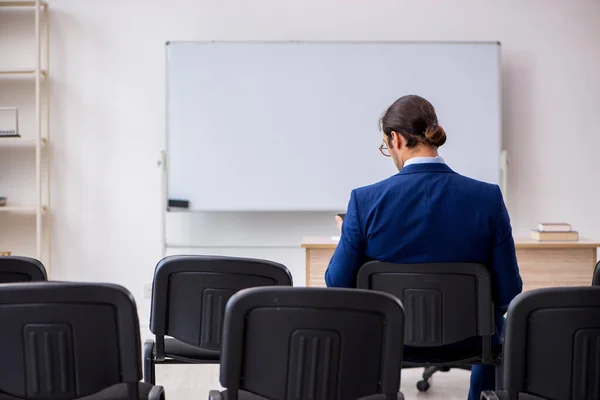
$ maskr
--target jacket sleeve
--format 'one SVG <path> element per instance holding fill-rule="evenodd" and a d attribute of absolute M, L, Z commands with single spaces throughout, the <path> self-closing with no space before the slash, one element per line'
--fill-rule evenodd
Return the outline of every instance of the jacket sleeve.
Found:
<path fill-rule="evenodd" d="M 342 231 L 340 241 L 329 264 L 328 268 L 325 274 L 325 280 L 328 287 L 355 287 L 356 277 L 358 270 L 365 260 L 364 254 L 366 243 L 359 219 L 358 208 L 356 196 L 356 192 L 352 190 L 350 199 L 342 227 Z"/>
<path fill-rule="evenodd" d="M 499 187 L 497 187 L 498 205 L 498 212 L 492 259 L 492 267 L 496 289 L 496 302 L 502 313 L 505 313 L 508 308 L 509 303 L 522 291 L 522 281 L 517 263 L 515 247 L 509 216 Z"/>

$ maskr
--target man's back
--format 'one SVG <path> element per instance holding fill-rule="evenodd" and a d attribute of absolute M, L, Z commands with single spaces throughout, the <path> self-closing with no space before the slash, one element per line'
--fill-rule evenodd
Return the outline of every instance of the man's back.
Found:
<path fill-rule="evenodd" d="M 354 287 L 357 270 L 362 264 L 370 260 L 376 260 L 397 263 L 463 262 L 477 262 L 489 267 L 494 279 L 495 295 L 499 311 L 503 312 L 511 301 L 521 290 L 521 281 L 518 270 L 509 218 L 498 186 L 477 181 L 457 174 L 444 164 L 435 163 L 409 165 L 399 173 L 381 182 L 353 191 L 344 223 L 340 243 L 327 271 L 326 278 L 328 286 Z"/>
<path fill-rule="evenodd" d="M 439 125 L 435 109 L 429 101 L 417 95 L 407 95 L 396 100 L 385 112 L 380 120 L 383 142 L 379 148 L 382 155 L 391 158 L 400 173 L 382 182 L 353 191 L 342 227 L 342 235 L 325 276 L 328 286 L 354 287 L 358 270 L 366 261 L 375 260 L 397 263 L 412 263 L 475 262 L 486 265 L 490 270 L 493 280 L 496 326 L 499 331 L 503 327 L 503 315 L 512 299 L 521 292 L 522 284 L 518 269 L 508 213 L 498 187 L 461 176 L 453 172 L 439 156 L 438 150 L 447 140 L 444 128 Z M 494 367 L 477 365 L 472 367 L 471 386 L 468 399 L 478 400 L 482 390 L 494 389 Z M 499 343 L 499 334 L 492 339 Z"/>
<path fill-rule="evenodd" d="M 497 187 L 467 178 L 453 172 L 444 164 L 422 164 L 408 167 L 398 174 L 373 186 L 358 189 L 356 194 L 360 214 L 363 219 L 367 241 L 366 254 L 369 258 L 398 263 L 457 262 L 477 262 L 488 265 L 490 261 L 495 228 L 498 218 L 497 210 L 501 201 Z"/>

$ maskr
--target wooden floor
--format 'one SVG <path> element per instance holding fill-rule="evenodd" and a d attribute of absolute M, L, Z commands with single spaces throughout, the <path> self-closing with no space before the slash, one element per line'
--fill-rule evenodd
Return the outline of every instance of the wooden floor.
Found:
<path fill-rule="evenodd" d="M 187 400 L 208 399 L 208 391 L 220 388 L 218 381 L 219 367 L 214 365 L 160 365 L 156 367 L 157 383 L 165 388 L 167 400 Z M 431 387 L 427 393 L 419 393 L 415 386 L 423 369 L 408 369 L 402 371 L 402 391 L 406 399 L 451 400 L 463 400 L 467 398 L 469 379 L 469 371 L 453 370 L 446 373 L 437 373 L 431 381 Z"/>

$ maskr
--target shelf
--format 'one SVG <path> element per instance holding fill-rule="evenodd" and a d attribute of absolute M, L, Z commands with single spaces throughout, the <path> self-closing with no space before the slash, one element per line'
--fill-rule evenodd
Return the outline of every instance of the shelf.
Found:
<path fill-rule="evenodd" d="M 0 213 L 4 212 L 15 213 L 23 213 L 34 214 L 38 211 L 36 206 L 0 206 Z M 42 211 L 43 213 L 47 211 L 46 205 L 42 206 Z"/>
<path fill-rule="evenodd" d="M 36 147 L 37 139 L 26 138 L 18 137 L 0 137 L 0 147 L 7 146 L 29 146 Z M 46 143 L 46 139 L 42 137 L 41 144 L 43 147 Z"/>
<path fill-rule="evenodd" d="M 36 2 L 31 0 L 27 1 L 12 0 L 10 1 L 2 1 L 0 0 L 0 7 L 34 7 L 36 6 Z M 47 2 L 45 1 L 40 1 L 40 5 L 41 7 L 45 7 L 47 6 Z"/>
<path fill-rule="evenodd" d="M 36 213 L 37 209 L 35 206 L 4 206 L 0 207 L 0 213 L 3 212 L 25 213 Z"/>
<path fill-rule="evenodd" d="M 0 70 L 0 77 L 7 78 L 35 78 L 36 70 L 34 69 L 15 69 L 13 70 Z M 46 75 L 46 70 L 41 70 L 41 76 L 43 79 Z"/>

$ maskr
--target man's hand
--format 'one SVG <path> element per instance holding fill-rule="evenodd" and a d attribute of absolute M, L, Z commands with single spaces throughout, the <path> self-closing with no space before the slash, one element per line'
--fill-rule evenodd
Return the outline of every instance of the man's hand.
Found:
<path fill-rule="evenodd" d="M 336 220 L 338 227 L 338 228 L 341 232 L 343 222 L 343 218 L 337 215 L 336 214 L 335 219 Z"/>

